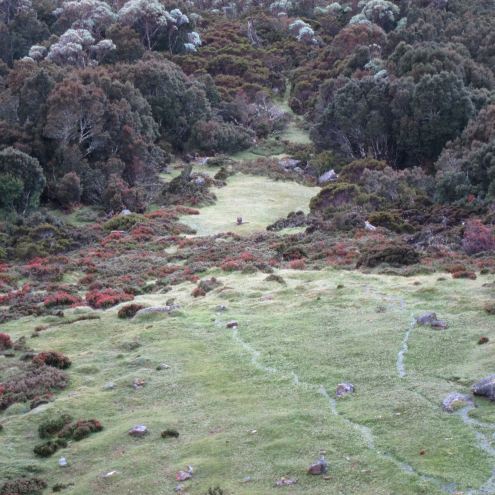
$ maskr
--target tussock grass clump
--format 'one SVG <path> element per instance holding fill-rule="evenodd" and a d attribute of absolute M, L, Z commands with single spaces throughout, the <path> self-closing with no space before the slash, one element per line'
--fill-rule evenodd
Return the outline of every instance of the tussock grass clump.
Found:
<path fill-rule="evenodd" d="M 485 303 L 484 308 L 485 312 L 490 315 L 495 315 L 495 302 Z"/>
<path fill-rule="evenodd" d="M 95 419 L 91 419 L 89 420 L 79 420 L 73 423 L 66 424 L 58 434 L 59 438 L 72 439 L 76 441 L 79 441 L 87 437 L 92 434 L 103 430 L 103 427 L 99 421 Z"/>
<path fill-rule="evenodd" d="M 179 436 L 179 432 L 175 429 L 169 428 L 171 429 L 167 429 L 161 432 L 161 437 L 164 438 L 178 438 Z"/>
<path fill-rule="evenodd" d="M 36 455 L 40 457 L 49 457 L 59 450 L 61 448 L 67 447 L 67 442 L 63 439 L 57 439 L 55 440 L 50 440 L 41 444 L 36 445 L 33 450 Z"/>
<path fill-rule="evenodd" d="M 62 430 L 66 425 L 70 423 L 72 419 L 70 415 L 64 414 L 56 418 L 46 420 L 39 425 L 38 430 L 38 434 L 41 439 L 48 438 L 56 434 Z"/>
<path fill-rule="evenodd" d="M 279 275 L 273 274 L 271 274 L 265 278 L 265 281 L 270 282 L 274 282 L 278 283 L 282 285 L 286 285 L 286 283 L 284 279 Z"/>

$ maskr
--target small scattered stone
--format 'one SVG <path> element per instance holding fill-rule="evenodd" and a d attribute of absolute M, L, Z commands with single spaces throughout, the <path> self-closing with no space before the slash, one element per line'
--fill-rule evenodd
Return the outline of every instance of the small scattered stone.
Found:
<path fill-rule="evenodd" d="M 441 329 L 446 329 L 448 328 L 448 324 L 444 321 L 442 320 L 438 320 L 430 324 L 432 328 Z"/>
<path fill-rule="evenodd" d="M 467 405 L 473 405 L 473 400 L 469 395 L 453 392 L 447 395 L 442 402 L 442 409 L 447 412 L 451 413 Z"/>
<path fill-rule="evenodd" d="M 135 426 L 129 430 L 128 434 L 131 436 L 136 437 L 142 437 L 146 436 L 149 432 L 148 428 L 144 425 L 137 425 Z"/>
<path fill-rule="evenodd" d="M 328 470 L 328 464 L 323 455 L 321 455 L 319 460 L 308 468 L 308 474 L 317 475 L 319 475 L 326 474 Z"/>
<path fill-rule="evenodd" d="M 111 390 L 115 389 L 116 386 L 114 382 L 108 382 L 103 386 L 103 390 Z"/>
<path fill-rule="evenodd" d="M 332 168 L 331 170 L 329 170 L 323 174 L 318 178 L 318 183 L 321 184 L 325 184 L 323 183 L 334 181 L 338 179 L 338 176 Z"/>
<path fill-rule="evenodd" d="M 337 385 L 336 392 L 336 397 L 339 398 L 343 397 L 355 391 L 355 388 L 353 384 L 349 383 L 341 383 Z"/>
<path fill-rule="evenodd" d="M 420 325 L 430 325 L 435 321 L 437 321 L 437 317 L 436 313 L 432 312 L 427 312 L 420 316 L 415 318 L 417 324 Z"/>
<path fill-rule="evenodd" d="M 58 463 L 60 467 L 68 467 L 68 462 L 65 457 L 60 457 Z"/>
<path fill-rule="evenodd" d="M 278 486 L 287 486 L 294 485 L 297 483 L 297 479 L 294 479 L 283 477 L 282 478 L 276 481 L 275 485 Z"/>
<path fill-rule="evenodd" d="M 474 395 L 483 396 L 493 401 L 495 400 L 495 375 L 491 375 L 487 377 L 480 380 L 473 385 L 472 388 Z"/>
<path fill-rule="evenodd" d="M 181 470 L 176 473 L 176 480 L 179 481 L 185 481 L 191 479 L 193 474 L 193 470 L 192 466 L 188 466 L 188 469 L 185 471 Z"/>
<path fill-rule="evenodd" d="M 416 324 L 425 326 L 429 326 L 433 328 L 444 329 L 448 328 L 448 324 L 444 321 L 438 319 L 436 313 L 432 312 L 427 312 L 420 316 L 415 318 Z"/>
<path fill-rule="evenodd" d="M 112 477 L 118 474 L 118 471 L 114 470 L 107 472 L 102 474 L 101 477 L 105 479 L 111 478 Z"/>
<path fill-rule="evenodd" d="M 251 476 L 247 476 L 243 478 L 242 482 L 244 483 L 248 483 L 254 480 L 253 479 Z"/>
<path fill-rule="evenodd" d="M 160 364 L 156 367 L 156 370 L 160 371 L 161 370 L 171 369 L 169 365 L 165 363 L 162 363 Z"/>
<path fill-rule="evenodd" d="M 134 318 L 142 316 L 142 315 L 151 314 L 169 313 L 173 311 L 174 310 L 179 308 L 179 306 L 174 304 L 175 305 L 157 306 L 144 308 L 140 310 L 135 314 Z"/>
<path fill-rule="evenodd" d="M 219 304 L 221 305 L 216 306 L 215 310 L 218 312 L 224 312 L 228 310 L 227 306 L 223 304 Z"/>
<path fill-rule="evenodd" d="M 238 328 L 238 322 L 234 320 L 230 320 L 226 325 L 227 328 L 234 329 Z"/>
<path fill-rule="evenodd" d="M 133 380 L 132 387 L 136 390 L 140 389 L 144 387 L 146 383 L 144 379 L 138 378 L 136 378 Z"/>

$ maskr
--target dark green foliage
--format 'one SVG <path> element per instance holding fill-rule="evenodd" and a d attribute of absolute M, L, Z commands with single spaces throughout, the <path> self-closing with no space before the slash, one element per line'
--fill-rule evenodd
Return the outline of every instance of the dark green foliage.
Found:
<path fill-rule="evenodd" d="M 310 208 L 312 212 L 320 211 L 325 214 L 329 214 L 335 210 L 342 209 L 350 205 L 354 204 L 361 191 L 357 185 L 344 182 L 340 182 L 336 183 L 332 183 L 323 188 L 310 202 Z"/>
<path fill-rule="evenodd" d="M 10 174 L 0 174 L 0 207 L 4 208 L 8 210 L 14 210 L 14 205 L 19 203 L 21 200 L 24 187 L 24 183 L 21 178 L 14 176 Z"/>
<path fill-rule="evenodd" d="M 80 179 L 75 172 L 69 172 L 63 176 L 61 180 L 58 182 L 56 194 L 57 198 L 63 206 L 70 206 L 80 201 L 82 193 Z"/>
<path fill-rule="evenodd" d="M 379 211 L 371 213 L 368 217 L 368 220 L 372 225 L 377 226 L 384 227 L 394 232 L 399 233 L 411 233 L 415 231 L 414 227 L 400 217 L 400 214 L 396 212 L 393 213 L 388 211 Z"/>
<path fill-rule="evenodd" d="M 215 180 L 224 181 L 226 181 L 228 177 L 233 173 L 228 171 L 226 167 L 222 166 L 218 172 L 214 175 Z"/>
<path fill-rule="evenodd" d="M 438 188 L 437 189 L 437 200 L 450 202 L 470 199 L 487 200 L 495 199 L 495 105 L 490 105 L 481 111 L 469 124 L 464 131 L 461 137 L 447 145 L 436 163 Z"/>
<path fill-rule="evenodd" d="M 107 221 L 103 224 L 103 228 L 108 231 L 117 230 L 124 230 L 128 231 L 138 223 L 143 223 L 145 220 L 144 216 L 137 214 L 132 214 L 128 215 L 117 215 Z"/>
<path fill-rule="evenodd" d="M 418 263 L 420 259 L 419 253 L 412 247 L 402 243 L 399 242 L 395 243 L 374 243 L 363 248 L 359 259 L 357 263 L 357 267 L 375 267 L 382 263 L 387 263 L 394 266 L 409 265 Z"/>
<path fill-rule="evenodd" d="M 13 208 L 20 213 L 24 213 L 38 206 L 40 197 L 45 185 L 45 178 L 41 167 L 37 159 L 21 151 L 11 148 L 6 148 L 0 152 L 0 178 L 5 181 L 0 190 L 3 194 L 0 198 L 0 207 Z"/>
<path fill-rule="evenodd" d="M 235 152 L 249 147 L 253 141 L 254 134 L 249 130 L 233 124 L 212 120 L 202 120 L 195 123 L 192 129 L 191 136 L 191 145 L 206 152 Z"/>
<path fill-rule="evenodd" d="M 342 159 L 350 161 L 368 154 L 375 159 L 387 160 L 389 163 L 409 166 L 418 164 L 418 159 L 433 160 L 437 158 L 447 142 L 458 136 L 474 112 L 469 90 L 465 86 L 461 78 L 450 72 L 444 71 L 434 75 L 424 74 L 417 83 L 407 77 L 392 82 L 387 79 L 380 79 L 369 77 L 358 80 L 350 78 L 344 85 L 340 81 L 330 80 L 321 86 L 318 107 L 318 120 L 311 136 L 321 148 L 329 148 L 338 152 Z"/>

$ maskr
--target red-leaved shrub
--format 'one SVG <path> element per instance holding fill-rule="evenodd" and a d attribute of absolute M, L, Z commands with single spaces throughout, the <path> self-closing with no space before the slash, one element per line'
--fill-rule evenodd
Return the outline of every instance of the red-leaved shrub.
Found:
<path fill-rule="evenodd" d="M 46 307 L 61 306 L 66 306 L 75 305 L 81 302 L 81 299 L 78 297 L 70 294 L 64 291 L 58 291 L 54 294 L 49 295 L 44 299 L 44 304 Z"/>
<path fill-rule="evenodd" d="M 120 303 L 132 300 L 134 297 L 133 295 L 125 292 L 119 291 L 109 288 L 105 289 L 99 290 L 93 290 L 87 293 L 85 297 L 86 301 L 91 308 L 98 309 L 102 309 L 111 307 Z"/>
<path fill-rule="evenodd" d="M 289 262 L 289 266 L 291 269 L 300 270 L 304 270 L 306 267 L 304 260 L 300 259 L 296 259 Z"/>
<path fill-rule="evenodd" d="M 456 271 L 452 273 L 452 277 L 455 279 L 461 279 L 461 278 L 474 280 L 477 278 L 476 273 L 472 271 L 465 270 L 463 271 Z"/>
<path fill-rule="evenodd" d="M 68 383 L 68 378 L 65 372 L 50 366 L 34 366 L 30 365 L 25 369 L 20 370 L 17 374 L 10 376 L 6 381 L 2 383 L 3 393 L 0 394 L 0 411 L 6 409 L 12 404 L 49 396 L 56 390 L 64 389 Z"/>
<path fill-rule="evenodd" d="M 485 251 L 490 251 L 495 250 L 495 236 L 492 228 L 483 224 L 479 219 L 473 219 L 466 222 L 462 244 L 463 247 L 467 254 L 474 254 Z"/>
<path fill-rule="evenodd" d="M 5 333 L 0 333 L 0 350 L 12 349 L 13 343 L 9 335 Z"/>
<path fill-rule="evenodd" d="M 231 260 L 226 260 L 219 266 L 222 270 L 227 272 L 236 271 L 242 270 L 243 266 L 239 261 Z"/>
<path fill-rule="evenodd" d="M 71 361 L 68 357 L 63 354 L 59 352 L 53 351 L 49 351 L 45 352 L 42 352 L 36 355 L 33 359 L 33 363 L 37 365 L 45 365 L 53 367 L 60 369 L 66 369 L 71 366 Z"/>

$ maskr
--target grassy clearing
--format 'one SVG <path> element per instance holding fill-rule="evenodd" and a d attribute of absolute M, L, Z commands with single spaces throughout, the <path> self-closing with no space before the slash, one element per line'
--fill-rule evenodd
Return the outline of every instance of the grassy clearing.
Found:
<path fill-rule="evenodd" d="M 233 231 L 242 234 L 263 230 L 270 224 L 282 217 L 286 216 L 288 212 L 299 210 L 308 211 L 309 200 L 315 195 L 315 188 L 313 188 L 290 182 L 277 182 L 261 177 L 237 174 L 228 179 L 228 186 L 214 190 L 218 200 L 214 205 L 205 207 L 200 209 L 200 215 L 182 217 L 182 222 L 197 230 L 198 235 L 209 235 L 229 231 Z M 236 225 L 236 217 L 241 215 L 246 223 L 241 226 Z"/>
<path fill-rule="evenodd" d="M 297 486 L 282 490 L 292 494 L 432 494 L 441 493 L 436 483 L 399 468 L 399 461 L 423 475 L 436 478 L 439 482 L 456 483 L 457 489 L 477 488 L 489 477 L 494 460 L 480 449 L 474 430 L 456 416 L 441 412 L 440 403 L 444 395 L 452 390 L 465 391 L 476 378 L 493 371 L 493 345 L 477 346 L 477 338 L 482 334 L 495 341 L 493 318 L 482 312 L 483 301 L 489 297 L 485 276 L 475 281 L 457 280 L 437 282 L 435 276 L 404 278 L 369 275 L 328 269 L 320 272 L 280 271 L 288 285 L 264 281 L 265 275 L 216 274 L 224 286 L 197 300 L 190 296 L 192 284 L 182 284 L 166 295 L 141 296 L 136 301 L 157 304 L 172 296 L 182 305 L 182 316 L 123 321 L 116 318 L 117 308 L 102 312 L 102 320 L 84 321 L 42 332 L 38 339 L 28 341 L 39 349 L 58 349 L 72 358 L 71 386 L 53 402 L 29 413 L 19 405 L 7 410 L 2 419 L 0 470 L 4 476 L 39 473 L 53 484 L 74 482 L 67 494 L 170 493 L 175 485 L 174 472 L 191 464 L 197 472 L 187 486 L 189 494 L 204 494 L 210 486 L 220 485 L 226 493 L 271 494 L 274 481 L 284 475 L 300 478 Z M 61 451 L 72 464 L 67 469 L 58 468 L 57 456 L 41 461 L 32 454 L 38 424 L 46 417 L 65 411 L 83 419 L 98 418 L 106 429 Z M 412 315 L 431 308 L 452 325 L 444 332 L 414 327 L 405 359 L 407 375 L 401 380 L 396 371 L 396 356 Z M 338 416 L 333 415 L 326 400 L 318 391 L 322 385 L 332 397 L 338 382 L 352 381 L 357 393 L 337 402 Z M 305 469 L 323 448 L 330 463 L 330 480 L 305 475 Z M 29 318 L 3 325 L 14 337 L 27 336 L 44 320 Z M 474 415 L 483 422 L 494 421 L 493 406 L 480 400 Z M 126 431 L 138 422 L 146 424 L 152 432 L 146 439 L 133 440 Z M 170 427 L 179 429 L 180 439 L 161 439 L 159 431 Z M 358 425 L 368 426 L 373 436 L 373 449 L 361 434 Z M 231 319 L 239 321 L 238 339 L 224 324 Z M 133 378 L 143 378 L 148 383 L 140 391 L 131 389 Z M 230 307 L 227 313 L 216 313 L 213 308 L 221 303 Z M 119 474 L 105 481 L 100 474 L 115 469 Z M 129 352 L 127 343 L 138 341 L 141 347 Z M 158 363 L 167 363 L 171 369 L 156 371 Z M 102 389 L 109 380 L 117 386 L 112 390 Z M 242 484 L 244 477 L 252 476 L 253 482 Z"/>

